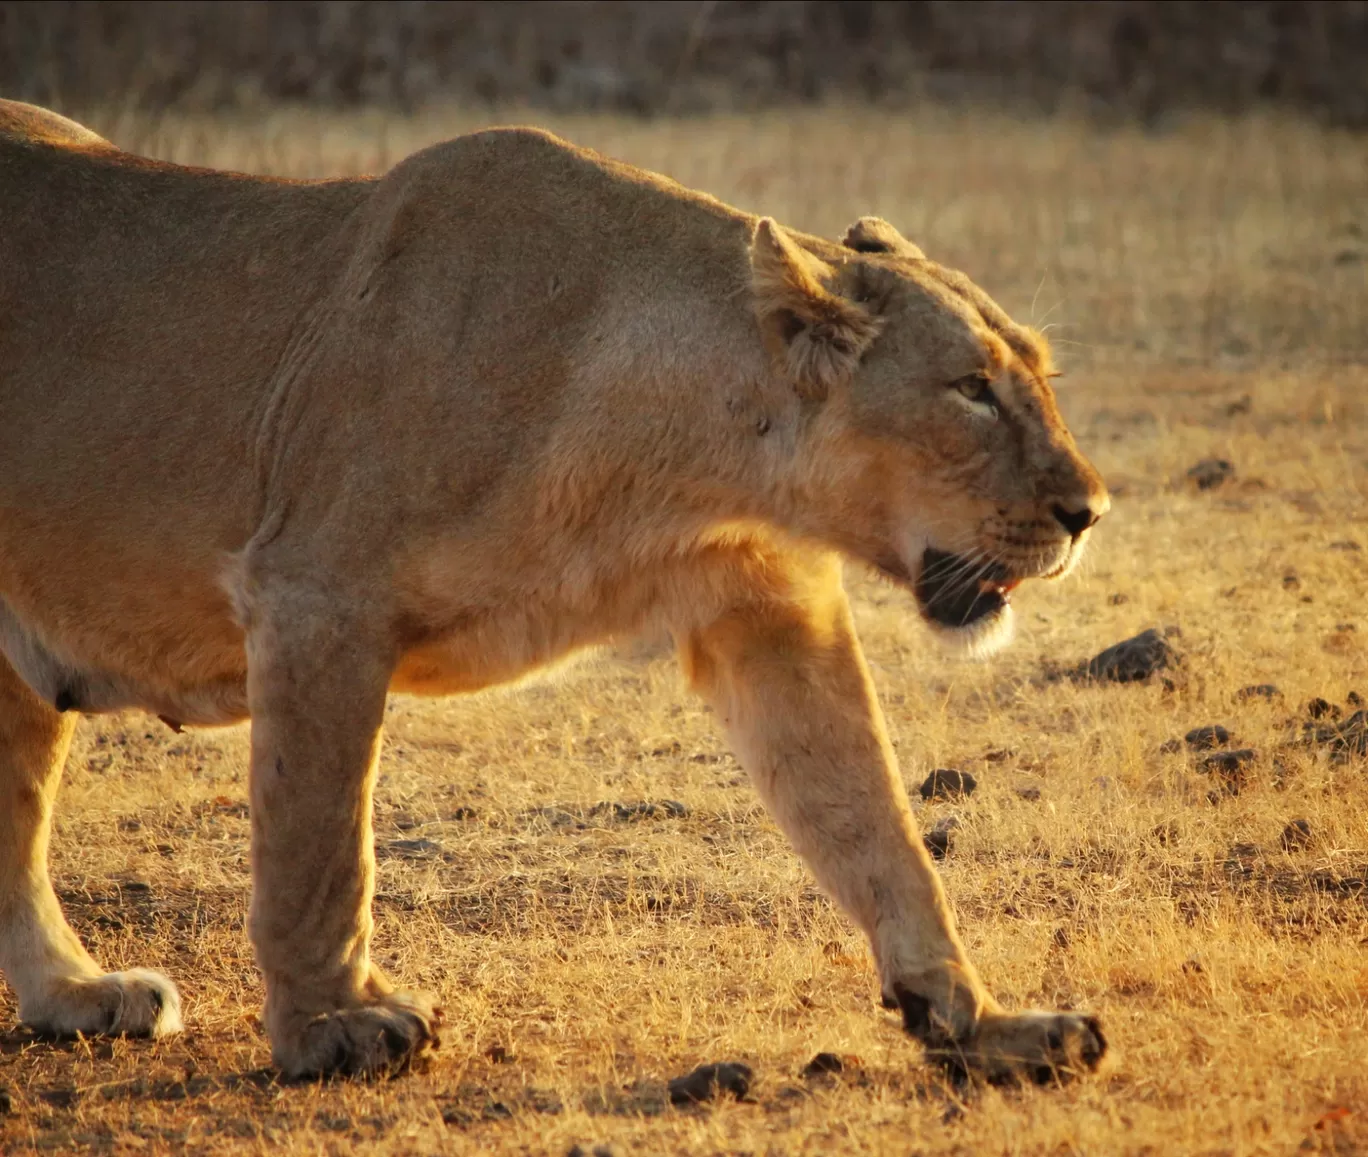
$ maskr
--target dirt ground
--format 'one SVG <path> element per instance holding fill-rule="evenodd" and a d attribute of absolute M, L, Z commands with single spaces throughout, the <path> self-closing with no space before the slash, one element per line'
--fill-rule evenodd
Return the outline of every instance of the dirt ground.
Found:
<path fill-rule="evenodd" d="M 460 700 L 392 699 L 377 804 L 377 959 L 402 984 L 436 990 L 448 1011 L 443 1047 L 414 1073 L 384 1082 L 277 1083 L 257 1018 L 261 993 L 243 927 L 247 895 L 246 728 L 179 734 L 136 714 L 83 722 L 61 798 L 53 867 L 71 921 L 105 965 L 162 968 L 182 986 L 188 1031 L 166 1042 L 34 1039 L 0 990 L 0 1151 L 190 1153 L 800 1154 L 1368 1154 L 1368 737 L 1356 692 L 1368 695 L 1368 504 L 1368 140 L 1277 119 L 1194 120 L 1165 134 L 929 112 L 911 116 L 831 110 L 672 122 L 574 117 L 549 127 L 800 227 L 834 235 L 860 213 L 884 214 L 938 259 L 965 268 L 1019 318 L 1048 326 L 1064 366 L 1061 406 L 1115 496 L 1080 575 L 1018 591 L 1019 639 L 987 664 L 940 655 L 904 593 L 848 568 L 859 627 L 909 787 L 940 766 L 972 772 L 980 785 L 968 799 L 919 805 L 923 827 L 959 818 L 942 872 L 973 958 L 1004 1003 L 1087 1008 L 1103 1017 L 1114 1055 L 1099 1077 L 1062 1089 L 955 1089 L 926 1065 L 879 999 L 866 947 L 786 848 L 661 639 L 625 644 L 544 683 Z M 401 120 L 363 113 L 143 120 L 111 110 L 85 111 L 116 142 L 178 160 L 303 176 L 380 169 L 420 145 L 479 124 L 458 110 Z M 1077 682 L 1067 668 L 1151 626 L 1165 632 L 1176 661 L 1143 683 Z M 665 1081 L 716 1060 L 745 1062 L 755 1075 L 746 1098 L 673 1108 Z M 1183 735 L 1209 723 L 1229 729 L 1217 749 L 1252 751 L 1234 771 L 1208 765 Z M 1205 490 L 1187 471 L 1206 458 L 1233 466 Z M 843 1057 L 839 1073 L 805 1074 L 817 1052 Z"/>

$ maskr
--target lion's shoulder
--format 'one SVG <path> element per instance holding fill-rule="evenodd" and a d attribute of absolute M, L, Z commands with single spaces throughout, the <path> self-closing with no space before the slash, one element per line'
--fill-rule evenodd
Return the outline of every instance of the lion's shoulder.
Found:
<path fill-rule="evenodd" d="M 46 109 L 26 103 L 0 99 L 0 138 L 26 143 L 34 143 L 58 147 L 80 149 L 115 149 L 111 143 L 77 122 Z"/>

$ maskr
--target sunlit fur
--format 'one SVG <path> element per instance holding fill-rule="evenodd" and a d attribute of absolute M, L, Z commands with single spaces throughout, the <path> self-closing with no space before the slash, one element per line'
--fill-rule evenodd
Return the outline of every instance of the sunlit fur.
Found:
<path fill-rule="evenodd" d="M 275 1061 L 287 1074 L 390 1072 L 434 1040 L 441 1013 L 427 995 L 397 991 L 369 957 L 374 863 L 371 805 L 387 691 L 451 694 L 512 682 L 575 651 L 651 629 L 672 631 L 690 684 L 705 698 L 770 811 L 819 881 L 869 938 L 884 996 L 902 1005 L 910 1032 L 986 1075 L 1094 1068 L 1105 1046 L 1095 1020 L 1070 1013 L 1009 1013 L 996 1004 L 969 962 L 915 824 L 841 583 L 841 551 L 912 585 L 925 547 L 1001 562 L 1019 579 L 1051 572 L 1066 555 L 1049 504 L 1103 503 L 1101 481 L 1076 451 L 1048 393 L 1048 350 L 963 277 L 929 262 L 884 222 L 858 221 L 844 244 L 801 235 L 532 130 L 487 131 L 426 149 L 377 179 L 302 184 L 180 168 L 132 156 L 41 110 L 0 102 L 0 299 L 6 302 L 0 410 L 0 962 L 27 1020 L 62 1032 L 171 1032 L 179 1023 L 174 987 L 154 972 L 102 973 L 65 922 L 46 870 L 46 848 L 58 778 L 76 713 L 140 705 L 178 724 L 251 717 L 252 939 L 266 986 L 265 1024 Z M 949 387 L 969 373 L 991 376 L 1002 414 L 968 413 Z M 1007 618 L 959 632 L 971 649 L 987 650 Z"/>

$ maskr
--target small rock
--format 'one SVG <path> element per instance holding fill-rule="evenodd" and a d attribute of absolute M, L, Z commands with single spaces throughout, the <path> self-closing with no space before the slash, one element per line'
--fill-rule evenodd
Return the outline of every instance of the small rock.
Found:
<path fill-rule="evenodd" d="M 1360 709 L 1342 722 L 1322 726 L 1306 725 L 1309 730 L 1306 741 L 1311 745 L 1327 747 L 1335 758 L 1347 758 L 1354 755 L 1361 756 L 1368 755 L 1368 710 Z"/>
<path fill-rule="evenodd" d="M 0 1086 L 0 1117 L 9 1116 L 13 1111 L 13 1104 L 11 1096 L 7 1088 Z"/>
<path fill-rule="evenodd" d="M 748 1094 L 753 1074 L 749 1066 L 739 1061 L 700 1065 L 687 1075 L 675 1078 L 668 1082 L 669 1098 L 672 1104 L 683 1105 L 710 1101 L 722 1094 L 728 1094 L 740 1100 Z"/>
<path fill-rule="evenodd" d="M 1363 707 L 1365 701 L 1361 695 L 1355 691 L 1351 690 L 1346 697 L 1346 705 L 1353 707 Z"/>
<path fill-rule="evenodd" d="M 611 804 L 614 818 L 620 821 L 626 821 L 642 818 L 683 818 L 689 816 L 689 809 L 684 803 L 673 800 L 641 801 L 626 804 L 620 803 Z M 596 812 L 605 805 L 599 805 L 591 813 Z"/>
<path fill-rule="evenodd" d="M 493 1101 L 486 1105 L 481 1113 L 485 1120 L 499 1120 L 508 1119 L 513 1116 L 513 1110 L 505 1103 L 501 1101 Z"/>
<path fill-rule="evenodd" d="M 1015 788 L 1015 794 L 1023 800 L 1031 802 L 1038 802 L 1042 797 L 1041 789 L 1037 786 L 1033 785 L 1022 785 Z"/>
<path fill-rule="evenodd" d="M 844 1069 L 845 1065 L 841 1056 L 831 1052 L 819 1052 L 808 1063 L 801 1072 L 803 1076 L 809 1078 L 819 1075 L 841 1073 Z"/>
<path fill-rule="evenodd" d="M 1256 752 L 1250 748 L 1219 752 L 1209 755 L 1200 761 L 1199 769 L 1219 779 L 1228 794 L 1237 794 L 1245 781 L 1245 768 L 1256 759 Z"/>
<path fill-rule="evenodd" d="M 1234 477 L 1235 469 L 1232 463 L 1223 459 L 1212 458 L 1201 460 L 1187 471 L 1187 478 L 1194 483 L 1197 489 L 1205 491 L 1219 487 Z"/>
<path fill-rule="evenodd" d="M 1338 540 L 1328 544 L 1328 548 L 1332 550 L 1348 552 L 1359 552 L 1363 549 L 1361 544 L 1354 540 L 1347 540 Z"/>
<path fill-rule="evenodd" d="M 567 1152 L 566 1157 L 622 1157 L 623 1150 L 611 1142 L 603 1142 L 588 1148 L 578 1143 L 572 1146 Z"/>
<path fill-rule="evenodd" d="M 1271 700 L 1281 695 L 1280 689 L 1275 685 L 1267 683 L 1247 686 L 1238 691 L 1236 696 L 1238 700 L 1242 702 L 1257 698 Z"/>
<path fill-rule="evenodd" d="M 1177 661 L 1177 656 L 1158 629 L 1151 628 L 1138 635 L 1107 648 L 1086 663 L 1080 674 L 1091 679 L 1125 683 L 1145 680 L 1158 671 L 1167 668 Z"/>
<path fill-rule="evenodd" d="M 580 818 L 565 808 L 553 806 L 543 806 L 528 809 L 525 814 L 529 817 L 540 818 L 555 828 L 561 828 L 580 825 Z"/>
<path fill-rule="evenodd" d="M 485 1057 L 495 1064 L 505 1064 L 512 1063 L 515 1059 L 512 1053 L 502 1044 L 494 1044 L 485 1050 Z"/>
<path fill-rule="evenodd" d="M 1124 605 L 1129 602 L 1129 598 L 1125 593 L 1112 593 L 1108 598 L 1109 605 L 1116 606 Z"/>
<path fill-rule="evenodd" d="M 934 860 L 944 860 L 953 846 L 954 834 L 962 824 L 956 816 L 947 816 L 938 821 L 923 839 L 924 844 Z"/>
<path fill-rule="evenodd" d="M 1184 740 L 1187 746 L 1195 750 L 1207 751 L 1223 746 L 1229 742 L 1231 737 L 1229 731 L 1221 725 L 1212 724 L 1192 729 L 1184 735 Z"/>
<path fill-rule="evenodd" d="M 384 850 L 389 854 L 405 858 L 416 859 L 431 859 L 440 856 L 443 850 L 442 845 L 432 840 L 424 838 L 393 840 L 384 845 Z"/>
<path fill-rule="evenodd" d="M 1178 840 L 1180 833 L 1178 825 L 1171 821 L 1166 821 L 1155 826 L 1151 832 L 1152 837 L 1162 846 L 1168 846 Z"/>
<path fill-rule="evenodd" d="M 1289 822 L 1282 831 L 1280 841 L 1282 848 L 1289 853 L 1304 849 L 1309 846 L 1312 841 L 1312 830 L 1308 820 L 1300 817 Z"/>
<path fill-rule="evenodd" d="M 1346 248 L 1341 250 L 1336 253 L 1333 259 L 1333 263 L 1337 266 L 1342 266 L 1355 265 L 1361 263 L 1365 260 L 1363 253 L 1353 249 Z"/>
<path fill-rule="evenodd" d="M 1309 718 L 1318 720 L 1327 716 L 1333 719 L 1338 719 L 1341 713 L 1339 708 L 1321 697 L 1312 698 L 1305 706 L 1304 712 Z"/>
<path fill-rule="evenodd" d="M 963 798 L 973 793 L 977 786 L 977 779 L 970 773 L 952 769 L 936 769 L 924 780 L 919 789 L 921 797 L 926 801 Z"/>

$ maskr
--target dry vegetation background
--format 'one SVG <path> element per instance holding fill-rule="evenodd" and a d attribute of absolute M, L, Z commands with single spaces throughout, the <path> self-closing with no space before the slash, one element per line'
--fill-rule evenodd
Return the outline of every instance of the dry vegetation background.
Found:
<path fill-rule="evenodd" d="M 942 872 L 974 959 L 1008 1005 L 1072 1005 L 1102 1014 L 1116 1058 L 1100 1077 L 1063 1090 L 953 1090 L 928 1068 L 878 1000 L 867 950 L 786 848 L 662 645 L 627 645 L 549 684 L 462 700 L 392 700 L 377 805 L 377 958 L 403 983 L 437 990 L 449 1012 L 444 1048 L 419 1072 L 384 1083 L 276 1084 L 255 1014 L 261 993 L 242 925 L 247 897 L 246 729 L 176 734 L 137 714 L 83 723 L 61 801 L 53 865 L 71 920 L 106 966 L 159 966 L 181 983 L 189 1032 L 168 1042 L 41 1042 L 14 1028 L 14 1003 L 0 994 L 0 1083 L 8 1089 L 3 1152 L 523 1153 L 970 1154 L 1368 1153 L 1368 761 L 1303 743 L 1303 704 L 1368 691 L 1368 623 L 1362 618 L 1368 541 L 1368 139 L 1273 115 L 1187 120 L 1164 134 L 964 111 L 899 113 L 839 107 L 649 123 L 603 115 L 536 118 L 572 138 L 812 231 L 835 234 L 860 213 L 884 214 L 940 260 L 965 268 L 1019 317 L 1049 326 L 1066 369 L 1061 404 L 1116 496 L 1080 576 L 1018 592 L 1019 641 L 986 665 L 943 658 L 918 624 L 911 598 L 850 569 L 858 621 L 909 785 L 937 766 L 972 770 L 981 786 L 967 801 L 922 807 L 925 828 L 953 812 L 962 822 Z M 484 113 L 281 112 L 158 116 L 75 108 L 119 144 L 179 161 L 309 177 L 380 169 L 422 144 L 490 122 Z M 1122 686 L 1050 681 L 1044 674 L 1149 626 L 1170 627 L 1182 661 L 1168 680 Z M 662 1082 L 704 1061 L 745 1060 L 757 1075 L 748 1101 L 671 1109 Z M 1214 722 L 1258 753 L 1235 794 L 1166 741 Z M 1224 486 L 1198 491 L 1184 472 L 1209 456 L 1235 464 Z M 843 1073 L 808 1079 L 801 1070 L 818 1050 L 846 1055 Z M 1310 842 L 1285 851 L 1280 834 L 1294 818 L 1308 821 Z M 1242 700 L 1239 689 L 1268 682 L 1278 694 Z"/>

